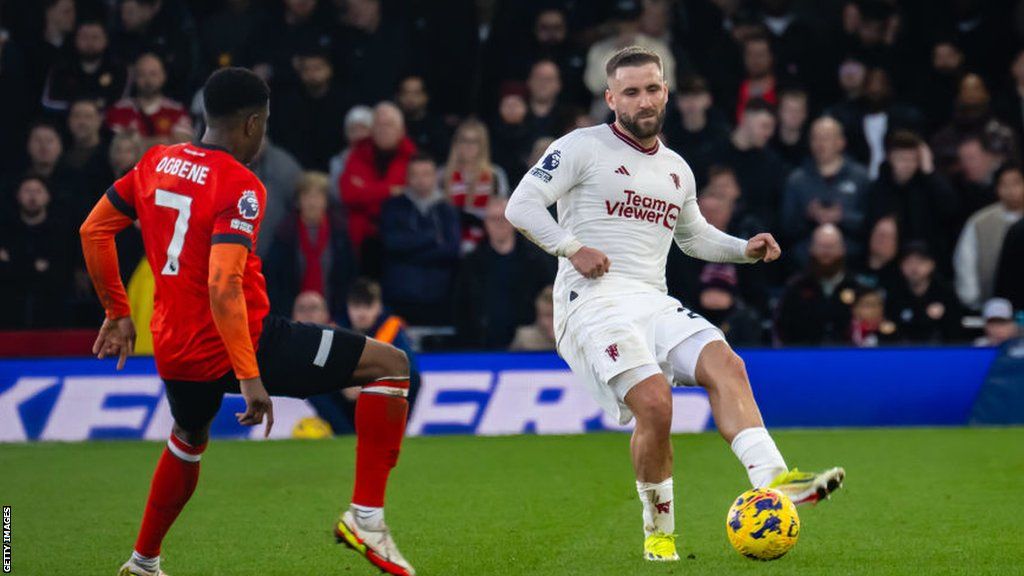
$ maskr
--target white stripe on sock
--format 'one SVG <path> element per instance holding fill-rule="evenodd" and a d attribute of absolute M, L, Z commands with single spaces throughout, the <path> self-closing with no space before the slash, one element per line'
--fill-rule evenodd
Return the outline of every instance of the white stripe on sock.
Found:
<path fill-rule="evenodd" d="M 323 329 L 319 347 L 316 355 L 313 361 L 313 365 L 323 368 L 325 365 L 328 358 L 333 340 L 333 331 L 328 329 Z"/>
<path fill-rule="evenodd" d="M 201 461 L 201 455 L 196 455 L 190 454 L 182 450 L 174 444 L 173 440 L 168 439 L 167 445 L 170 451 L 178 458 L 184 461 L 194 463 Z"/>

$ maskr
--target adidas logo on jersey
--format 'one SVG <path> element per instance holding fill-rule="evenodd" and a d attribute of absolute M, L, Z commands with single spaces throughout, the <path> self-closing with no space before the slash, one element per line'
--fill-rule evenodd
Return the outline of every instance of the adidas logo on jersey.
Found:
<path fill-rule="evenodd" d="M 618 169 L 615 170 L 615 173 L 628 176 L 631 174 L 629 172 L 624 166 L 620 165 Z"/>

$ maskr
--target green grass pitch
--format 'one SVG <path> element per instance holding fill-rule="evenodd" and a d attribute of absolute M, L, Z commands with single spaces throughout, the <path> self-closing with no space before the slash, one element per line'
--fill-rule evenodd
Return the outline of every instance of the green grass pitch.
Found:
<path fill-rule="evenodd" d="M 826 504 L 801 509 L 802 531 L 799 543 L 788 556 L 771 563 L 752 562 L 734 553 L 725 536 L 725 515 L 732 498 L 747 487 L 747 478 L 726 444 L 715 434 L 675 436 L 677 524 L 681 562 L 653 565 L 642 562 L 640 512 L 628 459 L 628 437 L 619 433 L 570 437 L 416 438 L 407 441 L 389 491 L 388 519 L 400 546 L 422 575 L 847 575 L 1024 575 L 1024 428 L 998 429 L 903 429 L 776 432 L 775 437 L 789 464 L 809 469 L 843 464 L 848 472 L 846 487 Z M 199 489 L 164 543 L 163 566 L 171 575 L 367 575 L 376 573 L 362 558 L 334 543 L 328 529 L 341 506 L 347 503 L 352 482 L 353 438 L 321 441 L 213 442 L 205 455 Z M 29 574 L 113 575 L 131 550 L 153 467 L 162 447 L 155 443 L 99 442 L 87 444 L 0 445 L 0 503 L 12 506 L 13 574 Z"/>

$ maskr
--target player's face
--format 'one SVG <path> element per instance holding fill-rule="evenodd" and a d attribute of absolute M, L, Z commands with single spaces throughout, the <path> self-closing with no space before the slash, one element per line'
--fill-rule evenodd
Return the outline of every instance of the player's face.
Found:
<path fill-rule="evenodd" d="M 631 66 L 618 68 L 613 76 L 609 78 L 609 87 L 606 91 L 606 102 L 611 110 L 615 112 L 617 122 L 639 139 L 651 138 L 659 134 L 663 125 L 668 94 L 668 89 L 658 65 L 653 62 L 639 66 Z"/>

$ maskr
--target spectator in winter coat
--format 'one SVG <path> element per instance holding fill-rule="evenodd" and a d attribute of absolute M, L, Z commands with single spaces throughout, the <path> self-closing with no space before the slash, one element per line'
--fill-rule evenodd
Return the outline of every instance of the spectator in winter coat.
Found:
<path fill-rule="evenodd" d="M 893 132 L 888 139 L 887 161 L 882 165 L 878 179 L 872 185 L 868 195 L 868 220 L 871 224 L 886 216 L 894 216 L 903 236 L 904 243 L 911 241 L 925 241 L 936 255 L 941 269 L 946 270 L 952 242 L 947 238 L 957 209 L 956 195 L 946 179 L 936 171 L 930 150 L 927 146 L 915 133 L 901 130 Z"/>
<path fill-rule="evenodd" d="M 353 248 L 362 263 L 368 266 L 367 273 L 379 271 L 373 269 L 377 264 L 380 252 L 379 235 L 379 224 L 381 209 L 386 199 L 402 194 L 406 183 L 408 161 L 416 152 L 415 144 L 405 135 L 404 121 L 400 110 L 389 101 L 375 106 L 371 136 L 354 146 L 340 178 L 339 186 L 342 201 L 348 209 L 349 221 L 349 231 Z"/>
<path fill-rule="evenodd" d="M 287 314 L 297 295 L 302 292 L 311 291 L 324 295 L 333 316 L 338 318 L 344 312 L 347 289 L 357 274 L 344 219 L 337 207 L 331 209 L 328 199 L 328 181 L 325 173 L 309 172 L 301 176 L 296 189 L 296 211 L 282 220 L 272 238 L 272 243 L 264 267 L 272 309 L 282 314 Z"/>
<path fill-rule="evenodd" d="M 451 294 L 459 256 L 460 230 L 457 210 L 449 204 L 437 185 L 437 166 L 431 158 L 424 156 L 413 156 L 408 165 L 408 184 L 402 195 L 390 198 L 384 203 L 381 216 L 381 239 L 383 247 L 383 267 L 381 283 L 385 300 L 396 313 L 413 325 L 445 325 L 451 322 Z"/>
<path fill-rule="evenodd" d="M 1001 249 L 1008 229 L 1024 216 L 1024 170 L 1018 166 L 1011 165 L 1000 169 L 995 179 L 999 201 L 973 214 L 968 220 L 958 240 L 954 254 L 954 267 L 956 274 L 956 291 L 962 303 L 972 309 L 977 309 L 994 294 L 997 267 Z"/>
<path fill-rule="evenodd" d="M 518 237 L 515 229 L 504 216 L 507 199 L 493 196 L 488 204 L 485 222 L 488 240 L 467 256 L 462 267 L 456 291 L 456 321 L 459 340 L 467 348 L 506 349 L 513 339 L 517 327 L 534 321 L 534 300 L 536 295 L 555 278 L 549 257 Z"/>
<path fill-rule="evenodd" d="M 816 345 L 826 343 L 844 343 L 849 341 L 851 314 L 851 307 L 855 302 L 858 285 L 847 271 L 845 260 L 845 250 L 842 233 L 835 224 L 823 224 L 814 231 L 810 247 L 810 261 L 807 271 L 793 279 L 787 287 L 778 308 L 775 327 L 779 340 L 785 344 Z"/>
<path fill-rule="evenodd" d="M 866 198 L 869 181 L 866 168 L 843 155 L 846 143 L 840 123 L 831 117 L 823 117 L 813 122 L 810 140 L 812 159 L 791 174 L 786 185 L 781 224 L 793 245 L 797 264 L 805 263 L 810 236 L 815 227 L 825 224 L 834 224 L 841 229 L 847 242 L 847 250 L 853 258 L 860 255 L 863 242 Z"/>

